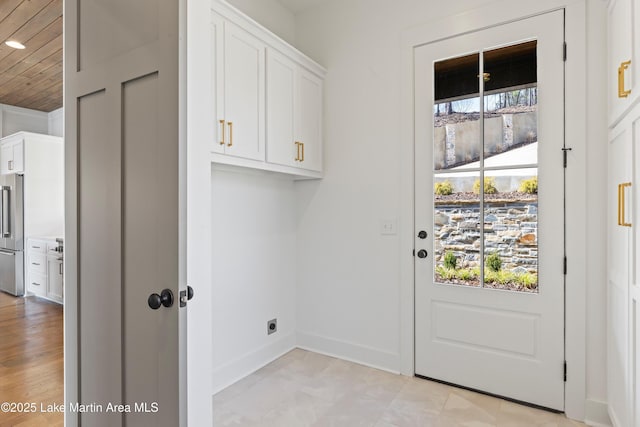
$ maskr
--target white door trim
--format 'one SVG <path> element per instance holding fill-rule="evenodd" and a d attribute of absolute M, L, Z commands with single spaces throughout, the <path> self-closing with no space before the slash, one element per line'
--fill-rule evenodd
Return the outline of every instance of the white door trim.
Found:
<path fill-rule="evenodd" d="M 561 0 L 543 0 L 536 2 L 513 2 L 509 0 L 500 0 L 480 8 L 406 30 L 402 35 L 402 70 L 401 175 L 401 228 L 400 233 L 401 265 L 401 326 L 400 334 L 401 374 L 414 376 L 414 264 L 412 254 L 414 243 L 413 233 L 414 229 L 414 111 L 413 48 L 420 45 L 544 13 L 564 8 L 566 12 L 565 37 L 569 50 L 565 68 L 567 77 L 565 87 L 567 103 L 571 103 L 565 114 L 567 146 L 574 148 L 569 154 L 569 167 L 566 174 L 567 189 L 566 216 L 573 219 L 566 226 L 567 253 L 571 254 L 566 282 L 566 303 L 565 343 L 568 374 L 565 389 L 565 412 L 571 418 L 584 420 L 586 395 L 586 215 L 586 122 L 586 6 L 584 0 L 569 2 Z"/>

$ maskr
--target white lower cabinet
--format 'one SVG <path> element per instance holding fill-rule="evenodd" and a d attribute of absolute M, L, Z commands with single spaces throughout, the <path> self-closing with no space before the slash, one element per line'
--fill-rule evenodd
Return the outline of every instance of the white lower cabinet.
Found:
<path fill-rule="evenodd" d="M 53 256 L 48 256 L 47 263 L 47 296 L 51 299 L 62 302 L 63 298 L 63 263 L 61 257 Z"/>
<path fill-rule="evenodd" d="M 29 292 L 41 297 L 46 297 L 47 292 L 46 291 L 46 276 L 43 274 L 37 273 L 31 270 L 28 275 L 28 284 L 27 288 Z"/>
<path fill-rule="evenodd" d="M 28 292 L 40 297 L 46 298 L 55 302 L 62 303 L 64 298 L 63 260 L 62 255 L 54 249 L 58 247 L 57 242 L 53 239 L 48 239 L 30 238 L 27 242 L 27 246 L 26 287 Z"/>

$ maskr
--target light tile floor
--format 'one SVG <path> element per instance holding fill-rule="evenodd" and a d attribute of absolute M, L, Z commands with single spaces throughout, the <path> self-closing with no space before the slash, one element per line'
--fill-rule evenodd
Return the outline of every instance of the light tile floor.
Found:
<path fill-rule="evenodd" d="M 537 426 L 552 427 L 572 427 L 584 425 L 557 414 L 531 408 L 488 396 L 425 380 L 397 375 L 311 352 L 296 349 L 217 394 L 213 398 L 214 426 L 263 426 L 286 427 L 325 426 L 426 427 L 430 426 L 447 427 L 451 426 L 480 427 L 490 426 L 511 427 Z"/>

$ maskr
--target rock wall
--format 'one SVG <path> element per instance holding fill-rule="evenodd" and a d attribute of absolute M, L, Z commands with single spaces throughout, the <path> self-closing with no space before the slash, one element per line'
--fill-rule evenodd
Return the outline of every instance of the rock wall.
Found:
<path fill-rule="evenodd" d="M 538 260 L 537 231 L 537 202 L 528 201 L 523 203 L 503 202 L 485 202 L 484 228 L 485 244 L 485 255 L 498 253 L 502 261 L 502 269 L 517 272 L 526 272 L 537 273 Z M 460 204 L 440 204 L 436 201 L 436 209 L 434 214 L 435 258 L 438 265 L 443 265 L 445 252 L 452 251 L 457 258 L 459 267 L 472 268 L 480 266 L 480 214 L 478 205 Z"/>

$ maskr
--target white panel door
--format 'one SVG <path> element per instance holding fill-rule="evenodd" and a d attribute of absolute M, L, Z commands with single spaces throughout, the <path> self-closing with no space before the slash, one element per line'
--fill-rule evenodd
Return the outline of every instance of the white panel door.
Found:
<path fill-rule="evenodd" d="M 102 1 L 65 2 L 65 233 L 65 382 L 65 426 L 186 426 L 186 310 L 179 301 L 181 293 L 186 294 L 185 250 L 186 146 L 184 122 L 185 22 L 186 1 L 182 0 Z"/>
<path fill-rule="evenodd" d="M 634 425 L 640 425 L 640 263 L 640 231 L 637 226 L 639 218 L 637 207 L 637 202 L 640 198 L 640 189 L 637 184 L 640 177 L 640 108 L 635 108 L 634 112 L 630 115 L 633 119 L 633 143 L 630 154 L 625 150 L 632 160 L 631 167 L 632 175 L 631 186 L 625 188 L 626 194 L 624 207 L 625 213 L 625 219 L 621 223 L 626 223 L 627 228 L 631 228 L 631 233 L 629 255 L 629 273 L 630 277 L 629 290 L 629 306 L 630 352 L 629 357 L 631 382 L 630 387 L 630 412 Z M 610 226 L 614 226 L 612 217 L 609 221 Z M 628 164 L 630 160 L 624 160 Z"/>
<path fill-rule="evenodd" d="M 415 296 L 415 374 L 557 410 L 564 409 L 564 260 L 563 161 L 563 10 L 545 14 L 415 48 Z"/>
<path fill-rule="evenodd" d="M 265 116 L 264 112 L 265 104 L 264 96 L 265 72 L 265 46 L 261 41 L 233 23 L 225 21 L 224 28 L 224 116 L 226 131 L 226 137 L 225 154 L 249 159 L 260 160 L 265 160 Z"/>
<path fill-rule="evenodd" d="M 608 323 L 607 346 L 607 377 L 610 415 L 618 425 L 628 425 L 629 415 L 629 394 L 630 390 L 629 353 L 630 320 L 629 311 L 630 255 L 631 229 L 623 224 L 631 221 L 630 204 L 626 204 L 626 210 L 623 206 L 623 193 L 629 201 L 633 188 L 629 188 L 624 185 L 633 181 L 631 168 L 633 131 L 629 127 L 627 122 L 611 134 L 609 143 L 608 222 L 608 260 L 607 301 Z"/>
<path fill-rule="evenodd" d="M 298 67 L 298 106 L 296 109 L 296 139 L 302 145 L 299 163 L 299 167 L 310 170 L 317 171 L 322 171 L 322 148 L 323 86 L 322 80 L 302 67 Z"/>
<path fill-rule="evenodd" d="M 290 166 L 298 166 L 300 155 L 299 142 L 295 140 L 294 129 L 294 109 L 296 105 L 296 89 L 297 65 L 292 61 L 273 49 L 267 49 L 266 83 L 267 143 L 267 162 Z"/>

